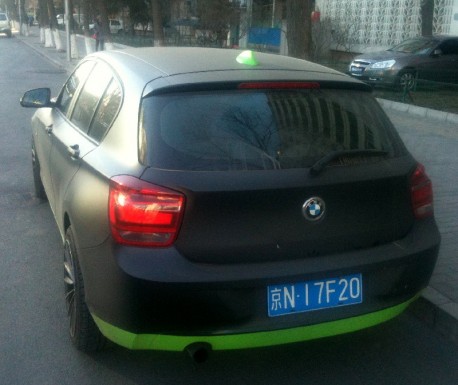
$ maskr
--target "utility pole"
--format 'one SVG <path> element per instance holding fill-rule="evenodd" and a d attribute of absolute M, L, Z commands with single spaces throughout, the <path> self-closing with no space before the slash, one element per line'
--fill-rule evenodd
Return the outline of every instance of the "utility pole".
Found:
<path fill-rule="evenodd" d="M 74 14 L 70 13 L 69 0 L 65 0 L 65 16 L 66 36 L 66 40 L 67 50 L 66 48 L 67 56 L 67 61 L 71 62 L 71 48 L 70 27 L 70 21 Z"/>
<path fill-rule="evenodd" d="M 21 0 L 18 0 L 18 7 L 19 23 L 19 34 L 22 35 L 23 35 L 22 28 L 22 7 Z"/>
<path fill-rule="evenodd" d="M 253 0 L 247 0 L 247 25 L 248 31 L 249 31 L 252 25 L 252 14 L 253 4 Z"/>
<path fill-rule="evenodd" d="M 271 27 L 274 28 L 275 26 L 275 21 L 276 5 L 276 0 L 271 0 L 273 1 L 272 4 L 272 14 Z"/>

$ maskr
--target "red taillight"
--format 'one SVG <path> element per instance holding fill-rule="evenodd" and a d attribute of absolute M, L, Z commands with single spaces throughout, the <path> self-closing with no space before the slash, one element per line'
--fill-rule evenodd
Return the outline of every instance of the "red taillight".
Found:
<path fill-rule="evenodd" d="M 286 81 L 282 82 L 252 82 L 240 83 L 238 86 L 239 89 L 316 89 L 320 88 L 320 84 L 316 82 L 291 82 Z"/>
<path fill-rule="evenodd" d="M 183 194 L 158 186 L 151 184 L 131 176 L 122 175 L 113 177 L 110 184 L 109 209 L 109 215 L 112 234 L 116 242 L 130 245 L 163 247 L 170 246 L 175 240 L 182 220 L 185 198 Z"/>
<path fill-rule="evenodd" d="M 419 164 L 416 169 L 411 176 L 410 181 L 411 197 L 413 209 L 414 214 L 417 219 L 421 219 L 433 215 L 433 195 L 432 184 L 426 173 L 423 165 Z"/>

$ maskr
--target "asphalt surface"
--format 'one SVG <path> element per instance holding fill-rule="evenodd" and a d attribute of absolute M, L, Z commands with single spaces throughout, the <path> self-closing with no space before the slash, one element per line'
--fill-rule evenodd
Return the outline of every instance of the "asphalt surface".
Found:
<path fill-rule="evenodd" d="M 448 339 L 458 344 L 458 207 L 458 115 L 385 100 L 379 100 L 399 131 L 408 148 L 419 161 L 427 165 L 427 171 L 433 182 L 435 197 L 435 206 L 436 218 L 442 237 L 442 242 L 438 262 L 429 286 L 423 293 L 421 298 L 409 309 L 428 325 Z M 86 45 L 83 36 L 77 36 L 78 56 L 68 61 L 66 51 L 58 51 L 54 48 L 45 48 L 41 41 L 38 27 L 31 27 L 29 31 L 23 35 L 15 34 L 17 38 L 50 61 L 60 69 L 71 73 L 76 64 L 86 54 Z M 62 41 L 65 48 L 66 42 L 65 35 L 61 31 Z M 114 45 L 113 49 L 122 49 L 126 46 Z M 438 121 L 437 127 L 431 125 L 431 121 Z M 95 46 L 95 41 L 89 41 L 90 45 Z"/>

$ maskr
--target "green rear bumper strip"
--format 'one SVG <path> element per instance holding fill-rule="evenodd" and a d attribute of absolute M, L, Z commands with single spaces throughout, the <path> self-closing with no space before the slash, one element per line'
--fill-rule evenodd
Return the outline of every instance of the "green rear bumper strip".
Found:
<path fill-rule="evenodd" d="M 313 325 L 281 330 L 230 335 L 194 336 L 179 336 L 156 334 L 135 334 L 121 329 L 109 324 L 93 315 L 95 322 L 105 337 L 123 347 L 136 350 L 151 350 L 182 351 L 189 345 L 197 342 L 210 344 L 213 350 L 225 350 L 251 348 L 277 345 L 298 342 L 332 336 L 351 332 L 370 327 L 392 319 L 403 312 L 418 296 L 418 295 L 407 302 L 379 311 L 355 317 Z"/>

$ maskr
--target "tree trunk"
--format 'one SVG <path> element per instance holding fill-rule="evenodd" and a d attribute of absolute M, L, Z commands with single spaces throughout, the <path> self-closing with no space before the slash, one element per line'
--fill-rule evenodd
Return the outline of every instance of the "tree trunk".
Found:
<path fill-rule="evenodd" d="M 163 46 L 164 44 L 164 37 L 162 21 L 162 17 L 160 0 L 152 0 L 151 6 L 152 6 L 153 33 L 154 45 L 155 46 Z"/>
<path fill-rule="evenodd" d="M 22 2 L 21 3 L 21 17 L 20 34 L 25 34 L 27 37 L 29 34 L 29 27 L 28 16 L 25 7 L 24 1 Z"/>
<path fill-rule="evenodd" d="M 434 0 L 422 0 L 421 3 L 421 15 L 422 19 L 421 24 L 421 28 L 422 36 L 432 36 L 433 34 L 433 22 L 434 4 Z"/>
<path fill-rule="evenodd" d="M 84 16 L 83 24 L 84 30 L 84 35 L 88 37 L 91 36 L 92 32 L 89 30 L 90 18 L 89 20 L 90 10 L 90 5 L 89 1 L 91 0 L 82 0 L 82 8 Z"/>
<path fill-rule="evenodd" d="M 56 13 L 53 0 L 48 0 L 47 3 L 49 19 L 50 24 L 50 28 L 53 30 L 57 29 L 57 25 Z"/>
<path fill-rule="evenodd" d="M 286 6 L 287 12 L 287 33 L 288 51 L 289 55 L 295 57 L 303 59 L 309 59 L 311 55 L 312 41 L 311 14 L 313 7 L 313 0 L 287 0 Z"/>
<path fill-rule="evenodd" d="M 94 53 L 95 49 L 95 45 L 94 47 L 95 40 L 91 37 L 93 33 L 94 32 L 89 29 L 90 19 L 90 5 L 89 0 L 83 0 L 82 2 L 82 6 L 84 17 L 84 34 L 85 48 L 86 54 Z"/>
<path fill-rule="evenodd" d="M 41 28 L 48 28 L 50 24 L 49 20 L 49 16 L 47 6 L 47 0 L 38 0 L 39 10 L 39 15 L 38 20 L 40 29 Z"/>

